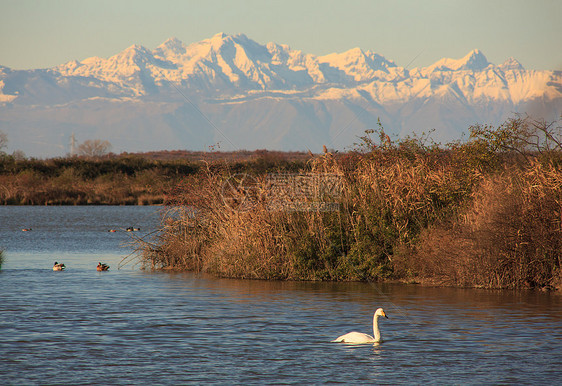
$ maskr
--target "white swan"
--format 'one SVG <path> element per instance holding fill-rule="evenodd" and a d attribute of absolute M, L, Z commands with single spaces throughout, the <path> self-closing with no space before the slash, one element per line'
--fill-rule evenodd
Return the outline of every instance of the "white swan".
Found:
<path fill-rule="evenodd" d="M 383 309 L 379 307 L 374 314 L 373 319 L 373 333 L 374 337 L 367 334 L 362 333 L 358 332 L 351 332 L 341 336 L 331 342 L 340 343 L 351 343 L 355 344 L 374 343 L 378 343 L 382 342 L 382 339 L 378 325 L 378 320 L 379 316 L 383 316 L 386 318 L 388 318 Z"/>

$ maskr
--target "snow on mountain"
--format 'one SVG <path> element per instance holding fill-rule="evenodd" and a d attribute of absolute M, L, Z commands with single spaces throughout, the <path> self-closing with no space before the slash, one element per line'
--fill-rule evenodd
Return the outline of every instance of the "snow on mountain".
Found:
<path fill-rule="evenodd" d="M 318 61 L 325 64 L 330 67 L 337 69 L 354 81 L 359 82 L 371 81 L 376 79 L 385 80 L 390 80 L 396 77 L 397 67 L 393 62 L 388 60 L 382 56 L 369 51 L 365 52 L 359 48 L 355 48 L 342 53 L 335 53 L 324 56 L 318 58 Z M 402 73 L 403 77 L 404 70 L 400 69 Z M 341 79 L 345 81 L 345 77 Z"/>
<path fill-rule="evenodd" d="M 181 61 L 182 57 L 187 51 L 187 46 L 177 38 L 173 37 L 168 39 L 155 49 L 153 51 L 153 55 L 160 58 L 164 60 L 169 60 L 172 62 L 177 62 Z"/>
<path fill-rule="evenodd" d="M 92 77 L 124 87 L 129 87 L 134 95 L 143 95 L 151 90 L 142 80 L 148 76 L 156 83 L 161 84 L 165 82 L 195 86 L 211 90 L 220 87 L 224 90 L 241 87 L 253 90 L 289 89 L 327 83 L 347 83 L 371 81 L 375 79 L 387 80 L 405 76 L 405 71 L 380 55 L 357 48 L 341 54 L 333 54 L 319 57 L 292 50 L 288 46 L 271 43 L 264 46 L 259 44 L 242 34 L 236 35 L 228 35 L 221 33 L 210 38 L 187 46 L 177 39 L 171 38 L 152 51 L 138 45 L 134 45 L 107 59 L 95 57 L 86 59 L 81 62 L 73 61 L 54 69 L 64 76 Z"/>
<path fill-rule="evenodd" d="M 476 88 L 478 97 L 485 94 L 492 98 L 509 98 L 508 94 L 498 92 L 497 88 L 508 88 L 504 75 L 510 71 L 526 72 L 514 58 L 497 67 L 489 62 L 481 51 L 475 49 L 459 60 L 445 58 L 425 68 L 408 71 L 376 53 L 355 48 L 343 53 L 335 53 L 319 57 L 292 50 L 288 46 L 271 43 L 261 45 L 242 34 L 230 35 L 220 33 L 210 38 L 187 46 L 175 38 L 169 39 L 152 51 L 138 45 L 134 45 L 107 59 L 95 57 L 86 59 L 81 62 L 74 61 L 55 68 L 61 76 L 86 77 L 111 83 L 131 96 L 139 96 L 157 92 L 159 87 L 165 87 L 170 83 L 176 86 L 216 92 L 221 93 L 238 93 L 253 90 L 290 90 L 328 85 L 346 89 L 362 83 L 382 82 L 373 98 L 384 102 L 387 94 L 380 94 L 381 90 L 387 90 L 389 98 L 394 100 L 397 95 L 412 95 L 406 90 L 396 90 L 396 86 L 410 88 L 412 83 L 418 83 L 430 79 L 431 91 L 439 93 L 443 86 L 456 87 L 471 94 Z"/>
<path fill-rule="evenodd" d="M 12 147 L 36 154 L 50 154 L 47 146 L 33 145 L 32 137 L 55 138 L 59 146 L 72 130 L 86 139 L 96 136 L 110 140 L 116 150 L 146 150 L 175 147 L 198 149 L 222 141 L 231 147 L 294 150 L 319 147 L 318 140 L 333 147 L 347 146 L 380 118 L 388 131 L 409 134 L 417 130 L 437 129 L 438 140 L 456 139 L 469 125 L 479 122 L 498 124 L 515 112 L 541 112 L 547 119 L 559 117 L 562 112 L 562 73 L 553 71 L 525 70 L 517 60 L 510 58 L 500 65 L 491 64 L 480 50 L 473 50 L 461 59 L 444 58 L 429 66 L 408 70 L 376 53 L 357 48 L 318 57 L 277 43 L 260 44 L 242 34 L 230 35 L 220 33 L 210 38 L 187 45 L 176 38 L 170 38 L 152 50 L 135 44 L 108 58 L 91 57 L 80 61 L 75 60 L 49 69 L 19 71 L 0 66 L 0 129 L 8 133 Z"/>
<path fill-rule="evenodd" d="M 104 82 L 111 83 L 132 95 L 136 96 L 145 94 L 148 89 L 154 89 L 153 69 L 158 67 L 165 66 L 165 62 L 161 62 L 153 56 L 151 51 L 140 45 L 132 45 L 121 52 L 107 59 L 96 57 L 87 58 L 81 62 L 73 61 L 54 68 L 53 71 L 57 72 L 64 77 L 72 77 L 93 78 Z"/>
<path fill-rule="evenodd" d="M 505 62 L 498 66 L 503 72 L 511 70 L 519 71 L 523 71 L 525 70 L 521 63 L 516 60 L 515 58 L 511 57 L 505 61 Z"/>
<path fill-rule="evenodd" d="M 458 60 L 447 58 L 443 58 L 425 69 L 427 72 L 440 71 L 460 71 L 464 70 L 473 71 L 481 71 L 488 67 L 490 64 L 484 54 L 480 50 L 476 49 L 470 52 L 464 57 Z"/>

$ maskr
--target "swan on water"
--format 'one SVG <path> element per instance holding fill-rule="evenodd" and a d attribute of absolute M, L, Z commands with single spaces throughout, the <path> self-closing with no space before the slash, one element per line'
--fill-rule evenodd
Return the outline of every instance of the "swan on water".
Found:
<path fill-rule="evenodd" d="M 373 336 L 364 333 L 356 332 L 351 332 L 341 336 L 331 342 L 340 343 L 351 343 L 355 344 L 374 343 L 378 343 L 382 342 L 382 339 L 378 325 L 378 319 L 381 315 L 388 319 L 388 317 L 382 308 L 378 308 L 374 314 L 373 319 Z"/>

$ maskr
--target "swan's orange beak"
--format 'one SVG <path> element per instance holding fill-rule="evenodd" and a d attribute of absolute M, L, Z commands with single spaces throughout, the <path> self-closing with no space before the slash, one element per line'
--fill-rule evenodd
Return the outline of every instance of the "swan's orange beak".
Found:
<path fill-rule="evenodd" d="M 383 312 L 383 316 L 388 319 L 388 317 L 384 311 Z"/>

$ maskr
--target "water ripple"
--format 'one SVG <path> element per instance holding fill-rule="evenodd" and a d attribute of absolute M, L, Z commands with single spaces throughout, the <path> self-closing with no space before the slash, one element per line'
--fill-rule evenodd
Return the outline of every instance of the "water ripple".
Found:
<path fill-rule="evenodd" d="M 333 383 L 356 384 L 558 384 L 562 365 L 562 299 L 561 295 L 526 291 L 492 291 L 355 283 L 295 283 L 215 279 L 189 274 L 144 272 L 131 269 L 95 272 L 98 257 L 112 265 L 121 258 L 118 248 L 97 252 L 90 243 L 81 251 L 73 240 L 71 251 L 50 249 L 44 245 L 41 251 L 7 250 L 8 262 L 0 273 L 0 383 L 5 384 L 116 384 L 316 384 Z M 353 330 L 370 333 L 373 311 L 380 306 L 384 307 L 390 318 L 380 321 L 384 344 L 347 346 L 329 342 L 337 336 Z M 52 272 L 53 256 L 63 256 L 69 268 L 64 272 Z M 12 231 L 0 229 L 0 240 Z M 99 232 L 85 240 L 108 236 Z M 111 215 L 104 210 L 100 217 Z"/>

